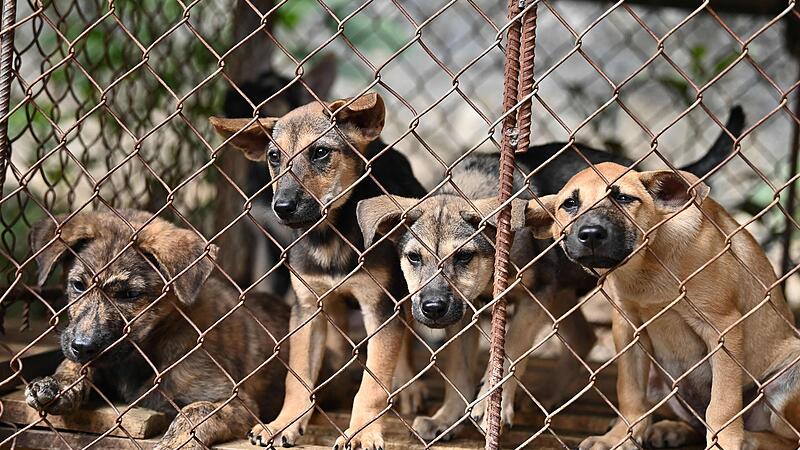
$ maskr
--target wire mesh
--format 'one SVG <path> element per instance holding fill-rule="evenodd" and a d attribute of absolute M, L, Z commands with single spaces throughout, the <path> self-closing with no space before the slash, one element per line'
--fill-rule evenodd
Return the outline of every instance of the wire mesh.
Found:
<path fill-rule="evenodd" d="M 800 307 L 797 197 L 800 108 L 797 32 L 800 15 L 795 2 L 767 2 L 759 8 L 737 2 L 648 4 L 535 0 L 510 5 L 535 14 L 521 52 L 531 58 L 506 105 L 502 104 L 507 32 L 524 25 L 499 2 L 307 0 L 5 2 L 0 37 L 0 151 L 2 244 L 0 318 L 6 333 L 0 348 L 0 448 L 202 448 L 213 445 L 314 445 L 373 448 L 483 448 L 640 448 L 695 443 L 708 448 L 739 448 L 741 438 L 755 448 L 798 448 L 800 438 L 788 403 L 798 361 L 793 311 Z M 533 240 L 529 215 L 545 206 L 577 170 L 563 163 L 565 156 L 596 170 L 603 194 L 590 201 L 615 210 L 637 239 L 624 264 L 650 257 L 665 281 L 662 304 L 653 312 L 634 311 L 615 283 L 626 267 L 592 274 L 565 260 L 572 228 L 589 213 L 569 217 L 550 238 Z M 669 220 L 649 224 L 618 200 L 609 185 L 626 183 L 644 169 L 688 167 L 706 154 L 721 133 L 731 150 L 688 184 L 699 197 L 702 182 L 736 222 L 722 222 L 706 210 L 700 215 L 721 247 L 704 253 L 698 244 L 690 271 L 657 253 Z M 758 293 L 730 317 L 708 307 L 702 283 L 723 261 L 741 290 Z M 525 130 L 507 196 L 496 199 L 500 181 L 499 151 L 516 114 Z M 691 326 L 672 329 L 707 347 L 679 362 L 665 357 L 661 328 L 689 315 Z M 495 252 L 506 219 L 514 234 L 507 284 L 492 292 Z M 489 360 L 491 310 L 508 304 L 504 357 Z M 741 340 L 786 350 L 765 363 L 736 345 Z M 736 249 L 752 235 L 748 253 L 765 252 L 775 276 Z M 629 170 L 608 176 L 601 160 L 621 161 Z M 288 219 L 292 203 L 313 212 L 295 223 Z M 743 394 L 719 400 L 719 387 L 741 386 Z M 743 127 L 727 116 L 736 103 L 746 112 Z M 648 400 L 634 404 L 642 371 Z M 730 289 L 721 275 L 712 289 L 721 295 Z M 505 432 L 486 433 L 492 418 Z M 582 143 L 608 151 L 601 158 Z M 726 375 L 738 383 L 717 385 Z M 631 371 L 631 360 L 647 368 Z"/>

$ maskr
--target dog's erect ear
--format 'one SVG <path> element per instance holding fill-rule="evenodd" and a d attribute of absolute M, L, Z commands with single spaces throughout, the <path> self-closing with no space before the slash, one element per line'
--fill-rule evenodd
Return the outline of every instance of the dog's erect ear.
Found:
<path fill-rule="evenodd" d="M 357 206 L 357 220 L 362 231 L 365 247 L 369 247 L 375 240 L 376 233 L 387 234 L 402 221 L 403 212 L 417 204 L 420 200 L 395 196 L 384 195 L 360 201 Z M 418 207 L 408 211 L 406 222 L 409 226 L 420 217 L 421 213 Z M 390 234 L 389 239 L 396 239 L 406 228 L 401 226 L 396 233 Z"/>
<path fill-rule="evenodd" d="M 78 214 L 66 222 L 64 222 L 69 215 L 62 215 L 55 218 L 60 225 L 60 239 L 52 240 L 56 237 L 57 225 L 49 218 L 44 219 L 32 227 L 29 238 L 31 248 L 34 253 L 38 253 L 35 259 L 38 267 L 38 285 L 42 287 L 55 266 L 69 248 L 76 252 L 78 247 L 96 237 L 96 231 L 93 225 L 92 214 Z"/>
<path fill-rule="evenodd" d="M 478 228 L 482 220 L 486 217 L 486 224 L 496 228 L 498 213 L 491 215 L 500 205 L 500 201 L 494 197 L 472 201 L 475 207 L 481 214 L 477 214 L 474 209 L 468 206 L 466 210 L 460 212 L 461 217 L 469 223 Z M 511 203 L 512 208 L 511 213 L 511 229 L 513 233 L 525 226 L 525 211 L 526 201 L 521 199 L 513 199 Z"/>
<path fill-rule="evenodd" d="M 150 255 L 156 260 L 162 273 L 167 279 L 171 279 L 180 274 L 174 281 L 171 288 L 180 302 L 186 305 L 190 305 L 200 292 L 204 283 L 211 273 L 214 267 L 213 261 L 216 257 L 218 250 L 216 245 L 210 245 L 208 256 L 198 259 L 205 253 L 206 243 L 195 232 L 177 227 L 170 223 L 157 218 L 143 229 L 138 240 L 138 247 L 141 251 Z"/>
<path fill-rule="evenodd" d="M 351 98 L 337 100 L 329 104 L 328 108 L 336 114 L 337 125 L 343 126 L 343 130 L 346 130 L 348 126 L 352 127 L 355 132 L 358 136 L 354 136 L 366 144 L 379 138 L 385 122 L 385 105 L 383 100 L 379 94 L 373 92 L 365 94 L 355 99 Z M 338 109 L 342 109 L 337 113 Z"/>
<path fill-rule="evenodd" d="M 234 136 L 230 143 L 242 151 L 247 158 L 254 161 L 266 161 L 266 148 L 273 128 L 278 119 L 276 118 L 269 118 L 259 119 L 255 121 L 245 118 L 233 119 L 214 117 L 210 117 L 209 121 L 215 129 L 217 133 L 226 139 L 230 138 Z"/>
<path fill-rule="evenodd" d="M 303 74 L 302 79 L 318 98 L 323 99 L 328 98 L 332 87 L 336 79 L 337 75 L 338 63 L 335 53 L 328 53 L 320 58 L 318 61 Z M 303 94 L 301 99 L 301 103 L 309 103 L 316 99 L 304 88 L 302 88 Z"/>
<path fill-rule="evenodd" d="M 525 210 L 525 225 L 530 228 L 535 237 L 539 239 L 544 239 L 553 238 L 552 227 L 554 220 L 556 195 L 549 195 L 547 196 L 539 197 L 538 202 L 535 198 L 529 201 Z"/>
<path fill-rule="evenodd" d="M 695 185 L 693 190 L 696 191 L 696 200 L 699 205 L 708 196 L 710 189 L 708 185 L 699 181 L 698 177 L 690 173 L 683 171 L 662 170 L 664 171 L 652 171 L 640 173 L 639 178 L 641 182 L 650 194 L 658 208 L 668 212 L 679 210 L 686 204 L 692 200 L 693 194 L 690 190 L 690 185 Z"/>

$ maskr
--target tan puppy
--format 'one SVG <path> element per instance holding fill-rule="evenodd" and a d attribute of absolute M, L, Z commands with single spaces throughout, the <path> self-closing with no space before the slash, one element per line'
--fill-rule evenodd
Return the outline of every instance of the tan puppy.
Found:
<path fill-rule="evenodd" d="M 614 302 L 613 335 L 619 358 L 618 392 L 620 412 L 623 418 L 604 436 L 590 437 L 579 446 L 583 450 L 626 449 L 675 446 L 702 439 L 704 429 L 708 448 L 731 450 L 759 448 L 771 450 L 797 448 L 798 435 L 792 430 L 800 425 L 800 392 L 798 388 L 800 343 L 793 325 L 793 317 L 776 282 L 774 271 L 760 246 L 718 203 L 707 197 L 709 188 L 690 173 L 668 171 L 636 172 L 608 162 L 580 172 L 556 195 L 549 196 L 529 202 L 525 219 L 538 237 L 559 239 L 569 258 L 601 274 L 603 289 Z M 671 386 L 677 387 L 677 394 L 668 395 L 672 388 L 655 399 L 648 399 L 648 381 L 651 369 Z M 684 421 L 664 421 L 652 424 L 650 409 L 664 399 Z"/>

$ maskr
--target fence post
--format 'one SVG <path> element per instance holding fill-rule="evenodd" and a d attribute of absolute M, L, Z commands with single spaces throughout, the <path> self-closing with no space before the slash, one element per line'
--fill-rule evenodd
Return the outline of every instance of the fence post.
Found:
<path fill-rule="evenodd" d="M 7 170 L 11 156 L 11 147 L 8 138 L 8 120 L 12 74 L 13 52 L 13 44 L 15 31 L 14 27 L 16 15 L 16 0 L 3 0 L 2 19 L 0 19 L 0 195 L 2 195 Z"/>
<path fill-rule="evenodd" d="M 509 24 L 505 58 L 503 109 L 505 116 L 503 120 L 500 160 L 500 173 L 498 198 L 501 203 L 505 203 L 512 195 L 515 151 L 525 151 L 530 142 L 529 131 L 531 116 L 531 101 L 525 101 L 518 112 L 513 111 L 519 101 L 533 91 L 533 65 L 536 17 L 535 6 L 523 17 L 516 17 L 525 9 L 525 0 L 509 0 L 508 13 Z M 511 204 L 501 209 L 498 215 L 497 224 L 493 295 L 496 300 L 492 312 L 490 358 L 491 371 L 489 380 L 490 394 L 487 412 L 488 416 L 485 446 L 486 450 L 499 450 L 501 426 L 500 417 L 502 388 L 499 384 L 503 376 L 506 317 L 506 300 L 501 296 L 508 287 L 509 254 L 513 237 L 510 227 Z M 521 46 L 524 53 L 521 69 Z M 525 146 L 518 149 L 519 143 Z"/>

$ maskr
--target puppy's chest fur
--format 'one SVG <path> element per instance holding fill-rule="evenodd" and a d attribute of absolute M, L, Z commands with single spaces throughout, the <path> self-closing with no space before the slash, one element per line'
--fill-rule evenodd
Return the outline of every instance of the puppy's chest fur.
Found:
<path fill-rule="evenodd" d="M 358 252 L 364 252 L 363 239 L 356 217 L 356 209 L 359 201 L 386 193 L 407 197 L 421 197 L 427 192 L 415 178 L 407 159 L 393 148 L 385 152 L 385 144 L 376 140 L 367 149 L 365 157 L 372 160 L 372 176 L 361 180 L 343 204 L 329 215 L 325 222 L 317 225 L 311 230 L 306 229 L 294 230 L 294 238 L 300 240 L 289 250 L 289 265 L 303 278 L 314 278 L 320 283 L 333 287 L 358 266 Z M 370 250 L 365 256 L 365 268 L 381 272 L 399 273 L 399 263 L 397 257 L 390 244 L 383 243 Z M 385 285 L 395 284 L 394 280 L 382 280 Z M 376 184 L 375 179 L 379 182 L 381 187 Z"/>
<path fill-rule="evenodd" d="M 302 238 L 290 252 L 289 261 L 292 267 L 304 274 L 315 275 L 341 276 L 351 271 L 357 265 L 357 255 L 352 246 L 346 242 L 343 238 L 328 226 L 323 224 L 319 226 L 324 230 L 314 230 Z M 361 247 L 360 237 L 351 233 L 343 234 L 352 245 Z M 333 224 L 341 232 L 342 224 Z M 344 232 L 351 231 L 344 227 Z"/>

